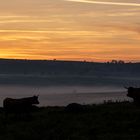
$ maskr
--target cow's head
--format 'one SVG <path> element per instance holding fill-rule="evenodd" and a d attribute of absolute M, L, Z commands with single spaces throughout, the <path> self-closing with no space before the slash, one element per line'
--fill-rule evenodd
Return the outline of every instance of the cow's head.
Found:
<path fill-rule="evenodd" d="M 32 104 L 39 104 L 38 97 L 39 96 L 33 96 L 32 99 Z"/>
<path fill-rule="evenodd" d="M 129 88 L 125 87 L 128 91 L 127 97 L 128 96 L 129 97 L 133 97 L 134 95 L 134 88 L 132 87 L 127 87 Z"/>

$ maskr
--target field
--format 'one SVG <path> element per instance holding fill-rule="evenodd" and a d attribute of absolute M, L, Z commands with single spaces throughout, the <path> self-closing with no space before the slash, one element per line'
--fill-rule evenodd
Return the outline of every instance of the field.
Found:
<path fill-rule="evenodd" d="M 140 108 L 132 103 L 128 102 L 117 102 L 115 103 L 106 103 L 99 105 L 83 105 L 85 106 L 76 105 L 76 109 L 75 107 L 65 108 L 67 107 L 42 107 L 35 110 L 32 114 L 28 116 L 24 115 L 16 116 L 12 114 L 5 118 L 2 108 L 0 115 L 0 140 L 136 140 L 140 139 Z"/>

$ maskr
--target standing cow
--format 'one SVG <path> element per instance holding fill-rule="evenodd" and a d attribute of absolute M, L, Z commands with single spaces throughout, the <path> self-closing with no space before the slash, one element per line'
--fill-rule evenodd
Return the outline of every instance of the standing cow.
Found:
<path fill-rule="evenodd" d="M 38 97 L 39 96 L 35 96 L 31 97 L 28 97 L 19 99 L 15 99 L 9 98 L 4 99 L 3 104 L 4 110 L 7 115 L 7 113 L 22 114 L 27 114 L 31 112 L 33 105 L 38 104 L 39 104 Z"/>
<path fill-rule="evenodd" d="M 140 88 L 129 87 L 127 88 L 128 92 L 127 96 L 133 98 L 134 102 L 138 104 L 140 104 Z"/>

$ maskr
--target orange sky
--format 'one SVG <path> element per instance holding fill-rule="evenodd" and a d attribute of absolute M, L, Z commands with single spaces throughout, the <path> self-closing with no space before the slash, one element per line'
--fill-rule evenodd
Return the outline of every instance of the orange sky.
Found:
<path fill-rule="evenodd" d="M 95 0 L 41 0 L 16 0 L 8 1 L 10 0 L 5 0 L 0 3 L 0 58 L 9 58 L 32 59 L 48 59 L 71 60 L 103 61 L 109 61 L 113 59 L 121 59 L 127 61 L 140 61 L 140 2 L 137 0 Z"/>

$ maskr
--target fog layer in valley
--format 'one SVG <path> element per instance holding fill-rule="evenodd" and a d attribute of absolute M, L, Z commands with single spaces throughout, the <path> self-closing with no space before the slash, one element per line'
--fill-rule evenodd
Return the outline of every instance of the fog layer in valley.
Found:
<path fill-rule="evenodd" d="M 110 87 L 84 86 L 49 86 L 45 87 L 39 86 L 38 87 L 32 86 L 10 86 L 6 85 L 0 87 L 0 106 L 2 106 L 3 99 L 7 97 L 16 98 L 21 98 L 35 95 L 39 95 L 40 106 L 63 106 L 74 102 L 84 104 L 102 103 L 106 100 L 111 100 L 115 101 L 117 100 L 119 101 L 128 100 L 130 99 L 126 97 L 126 89 L 117 87 Z"/>

